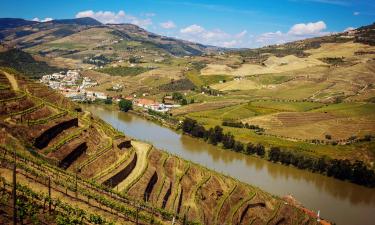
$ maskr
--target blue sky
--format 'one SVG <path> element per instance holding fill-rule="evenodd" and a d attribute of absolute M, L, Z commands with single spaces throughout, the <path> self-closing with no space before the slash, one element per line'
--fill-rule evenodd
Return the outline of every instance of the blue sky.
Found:
<path fill-rule="evenodd" d="M 375 0 L 369 0 L 252 0 L 161 0 L 63 0 L 59 1 L 49 0 L 1 0 L 0 17 L 15 17 L 41 21 L 53 19 L 73 18 L 87 16 L 95 18 L 104 23 L 134 23 L 150 31 L 160 34 L 184 39 L 202 43 L 228 47 L 255 47 L 323 35 L 333 32 L 340 32 L 346 29 L 369 24 L 375 22 Z"/>

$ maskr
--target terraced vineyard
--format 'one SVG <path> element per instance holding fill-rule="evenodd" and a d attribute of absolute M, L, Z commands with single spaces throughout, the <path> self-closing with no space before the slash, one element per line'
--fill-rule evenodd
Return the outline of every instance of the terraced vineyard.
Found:
<path fill-rule="evenodd" d="M 25 79 L 20 75 L 7 70 L 8 75 L 15 77 L 20 90 L 16 90 L 4 73 L 0 74 L 0 95 L 1 115 L 0 146 L 1 164 L 0 168 L 2 200 L 0 207 L 5 213 L 5 222 L 11 220 L 12 208 L 6 200 L 11 198 L 12 176 L 12 167 L 14 159 L 17 166 L 17 194 L 25 206 L 36 205 L 35 210 L 28 210 L 20 220 L 29 221 L 35 218 L 46 223 L 67 224 L 71 219 L 80 224 L 108 224 L 112 222 L 116 224 L 171 224 L 172 220 L 179 224 L 317 224 L 315 218 L 308 216 L 300 208 L 251 186 L 155 148 L 149 144 L 130 139 L 103 121 L 82 110 L 76 105 L 48 88 Z M 49 217 L 44 215 L 45 210 L 49 212 Z"/>

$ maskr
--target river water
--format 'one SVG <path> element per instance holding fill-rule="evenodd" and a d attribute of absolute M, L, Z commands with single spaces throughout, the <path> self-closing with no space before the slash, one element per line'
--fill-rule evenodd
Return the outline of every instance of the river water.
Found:
<path fill-rule="evenodd" d="M 109 109 L 103 106 L 93 105 L 88 105 L 83 108 L 89 111 L 96 115 L 127 135 L 134 138 L 152 143 L 156 147 L 211 169 L 231 176 L 239 180 L 260 188 L 270 193 L 281 197 L 288 194 L 292 195 L 306 207 L 312 210 L 316 211 L 320 210 L 320 215 L 324 218 L 340 225 L 375 225 L 375 190 L 324 176 L 295 168 L 268 162 L 268 161 L 218 148 L 198 139 L 193 138 L 189 136 L 180 134 L 171 129 L 166 128 L 138 116 L 131 114 Z"/>

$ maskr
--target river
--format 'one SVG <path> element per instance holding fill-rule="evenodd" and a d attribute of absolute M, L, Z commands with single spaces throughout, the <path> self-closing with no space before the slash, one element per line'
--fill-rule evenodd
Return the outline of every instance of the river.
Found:
<path fill-rule="evenodd" d="M 321 217 L 334 222 L 339 225 L 371 225 L 375 224 L 375 190 L 306 171 L 278 164 L 271 163 L 265 160 L 226 150 L 213 146 L 201 140 L 196 139 L 186 135 L 182 135 L 174 131 L 135 115 L 114 110 L 109 109 L 103 106 L 93 105 L 85 105 L 84 109 L 90 111 L 130 137 L 152 143 L 156 147 L 191 161 L 195 162 L 208 168 L 231 176 L 239 180 L 260 188 L 272 194 L 280 196 L 291 194 L 306 207 L 312 210 L 316 211 L 320 210 Z"/>

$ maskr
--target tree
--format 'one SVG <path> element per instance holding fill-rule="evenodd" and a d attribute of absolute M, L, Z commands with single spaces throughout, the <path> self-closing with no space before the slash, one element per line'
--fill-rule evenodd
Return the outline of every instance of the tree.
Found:
<path fill-rule="evenodd" d="M 106 104 L 112 104 L 112 97 L 107 97 L 107 99 L 103 102 Z"/>
<path fill-rule="evenodd" d="M 332 138 L 332 136 L 328 134 L 326 134 L 325 137 L 327 140 L 331 140 Z"/>
<path fill-rule="evenodd" d="M 249 142 L 246 147 L 246 154 L 250 154 L 248 155 L 256 153 L 256 149 L 254 145 L 255 144 L 253 144 Z"/>
<path fill-rule="evenodd" d="M 133 56 L 132 55 L 129 59 L 129 63 L 134 63 L 132 64 L 137 63 L 139 62 L 139 59 Z"/>
<path fill-rule="evenodd" d="M 204 127 L 202 125 L 196 124 L 192 129 L 191 134 L 192 136 L 201 138 L 205 137 L 206 133 L 206 131 Z"/>
<path fill-rule="evenodd" d="M 225 149 L 229 149 L 233 148 L 233 147 L 235 143 L 234 136 L 232 134 L 228 133 L 226 134 L 222 137 L 223 148 L 224 147 Z"/>
<path fill-rule="evenodd" d="M 239 152 L 243 151 L 244 147 L 243 143 L 239 142 L 240 141 L 235 141 L 234 146 L 233 147 L 234 151 Z"/>
<path fill-rule="evenodd" d="M 119 106 L 120 110 L 126 112 L 132 109 L 133 108 L 132 101 L 124 99 L 121 99 L 119 103 Z"/>
<path fill-rule="evenodd" d="M 193 129 L 197 124 L 197 121 L 190 118 L 185 118 L 183 122 L 182 127 L 183 132 L 191 134 L 191 133 Z"/>
<path fill-rule="evenodd" d="M 181 101 L 181 105 L 187 105 L 188 103 L 186 99 L 184 97 Z"/>
<path fill-rule="evenodd" d="M 265 153 L 265 147 L 263 145 L 259 144 L 257 144 L 256 148 L 256 152 L 258 156 L 263 157 L 264 157 Z"/>
<path fill-rule="evenodd" d="M 269 154 L 269 160 L 274 162 L 278 162 L 280 158 L 280 154 L 281 152 L 279 148 L 277 147 L 271 147 Z"/>
<path fill-rule="evenodd" d="M 184 99 L 184 97 L 181 93 L 177 92 L 174 92 L 172 95 L 172 99 L 176 101 L 180 101 L 180 100 Z"/>

